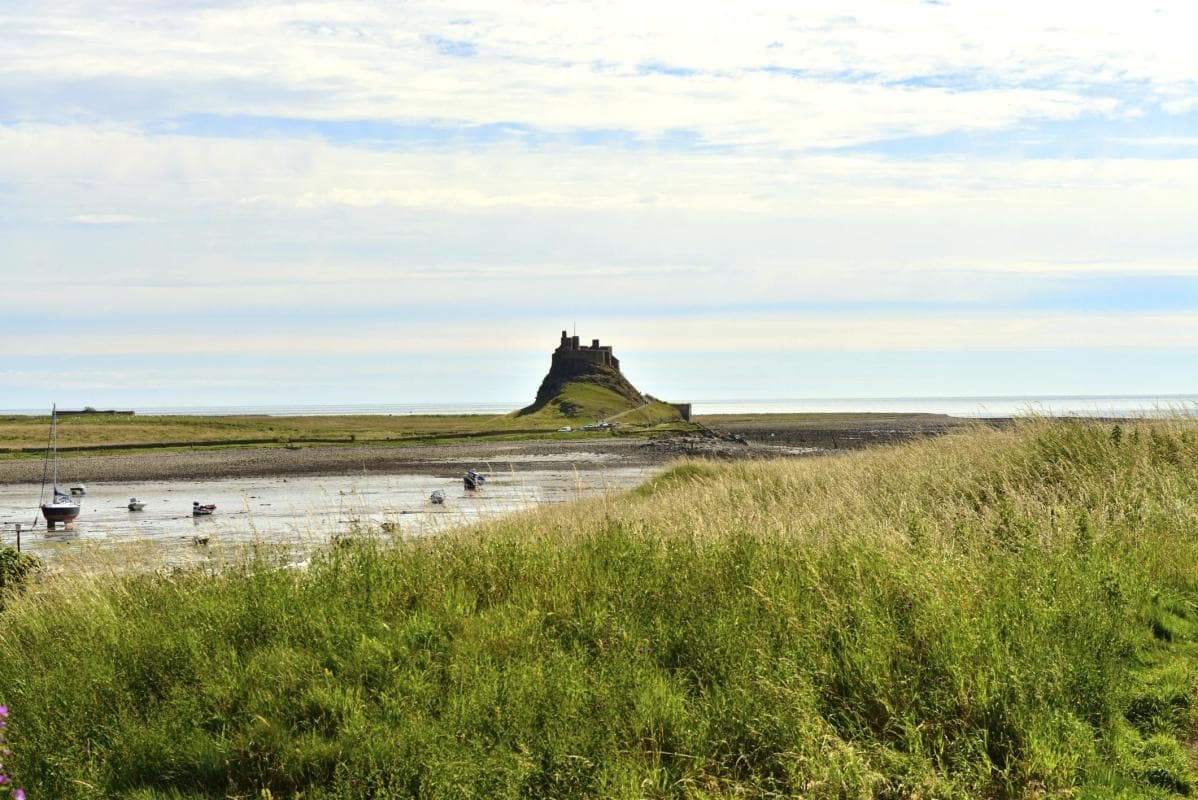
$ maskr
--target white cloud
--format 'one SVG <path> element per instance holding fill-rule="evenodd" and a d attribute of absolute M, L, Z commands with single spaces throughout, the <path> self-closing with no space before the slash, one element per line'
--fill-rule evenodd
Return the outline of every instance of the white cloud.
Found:
<path fill-rule="evenodd" d="M 566 148 L 536 151 L 509 145 L 471 152 L 383 152 L 308 140 L 261 141 L 149 135 L 117 127 L 21 125 L 0 128 L 0 180 L 14 200 L 0 217 L 7 253 L 0 274 L 31 301 L 40 290 L 42 266 L 73 279 L 95 308 L 187 309 L 198 301 L 222 308 L 387 306 L 420 297 L 455 303 L 523 303 L 542 295 L 552 303 L 645 301 L 687 304 L 908 301 L 994 303 L 1056 289 L 1051 282 L 1079 276 L 1193 276 L 1197 274 L 1198 160 L 895 160 L 876 157 L 690 153 L 659 154 Z M 154 225 L 98 224 L 45 228 L 37 219 L 100 222 L 154 221 Z"/>
<path fill-rule="evenodd" d="M 1173 100 L 1169 100 L 1161 104 L 1162 109 L 1167 112 L 1173 114 L 1186 114 L 1198 108 L 1198 96 L 1191 96 Z"/>
<path fill-rule="evenodd" d="M 1191 43 L 1196 11 L 1187 3 L 1077 6 L 1017 0 L 1007 3 L 836 2 L 718 4 L 708 2 L 500 4 L 417 2 L 42 2 L 11 0 L 0 12 L 0 238 L 6 243 L 0 276 L 32 308 L 55 299 L 45 274 L 69 280 L 96 320 L 56 343 L 105 353 L 429 353 L 458 336 L 445 325 L 307 329 L 287 323 L 285 310 L 365 310 L 491 308 L 626 308 L 599 327 L 657 347 L 802 350 L 1039 347 L 1179 347 L 1198 339 L 1190 316 L 997 313 L 1029 297 L 1048 297 L 1056 309 L 1073 281 L 1198 277 L 1198 159 L 1023 158 L 1029 140 L 1062 130 L 1055 144 L 1107 142 L 1182 147 L 1196 139 L 1188 115 L 1198 94 L 1198 50 Z M 974 315 L 889 317 L 705 316 L 711 307 L 915 303 L 968 305 Z M 278 330 L 215 332 L 169 322 L 151 336 L 123 329 L 129 308 L 183 315 L 198 308 L 277 312 Z M 825 148 L 956 132 L 964 155 L 892 157 L 828 154 Z M 993 143 L 1010 132 L 1008 156 L 968 156 L 971 134 Z M 689 307 L 685 319 L 662 323 L 628 305 Z M 1159 111 L 1178 115 L 1160 136 L 1131 137 Z M 20 331 L 0 337 L 3 353 L 29 352 L 33 343 Z M 272 117 L 304 118 L 337 125 L 293 126 Z"/>
<path fill-rule="evenodd" d="M 804 3 L 801 9 L 765 2 L 740 4 L 732 15 L 726 5 L 687 2 L 511 4 L 378 3 L 259 3 L 187 10 L 136 2 L 114 13 L 109 4 L 85 3 L 0 12 L 11 39 L 0 75 L 19 83 L 85 82 L 76 107 L 120 111 L 126 89 L 151 105 L 141 110 L 158 119 L 184 113 L 276 115 L 326 119 L 444 120 L 468 125 L 517 123 L 543 129 L 623 129 L 653 137 L 667 130 L 695 129 L 706 141 L 794 148 L 845 144 L 895 136 L 1005 128 L 1027 119 L 1071 119 L 1083 114 L 1124 114 L 1144 97 L 1165 99 L 1172 110 L 1190 101 L 1176 96 L 1183 86 L 1198 87 L 1198 57 L 1188 38 L 1196 12 L 1183 2 L 1158 4 L 1162 13 L 1134 6 L 1093 6 L 1080 13 L 1070 4 L 965 2 L 944 6 L 886 0 L 855 4 L 849 17 L 842 2 Z M 465 58 L 438 52 L 436 38 L 468 42 L 477 54 Z M 655 64 L 687 72 L 678 75 L 645 68 Z"/>
<path fill-rule="evenodd" d="M 72 222 L 95 225 L 126 224 L 143 221 L 139 218 L 131 215 L 123 214 L 80 214 L 69 218 Z"/>
<path fill-rule="evenodd" d="M 339 206 L 362 208 L 385 206 L 460 209 L 510 207 L 642 210 L 652 208 L 787 213 L 842 207 L 879 208 L 928 207 L 975 203 L 1045 209 L 1076 206 L 1092 210 L 1141 204 L 1193 206 L 1198 180 L 1198 160 L 952 159 L 903 161 L 871 156 L 794 156 L 766 154 L 651 153 L 559 147 L 533 150 L 516 145 L 498 145 L 483 151 L 394 152 L 305 140 L 244 140 L 143 134 L 115 127 L 21 125 L 0 128 L 0 179 L 19 185 L 32 196 L 55 196 L 83 202 L 99 193 L 109 206 L 120 202 L 187 207 L 207 203 L 305 209 Z M 124 222 L 123 216 L 91 211 L 73 216 Z"/>
<path fill-rule="evenodd" d="M 688 353 L 730 352 L 734 353 L 957 350 L 1095 348 L 1192 348 L 1198 340 L 1198 314 L 1093 314 L 1061 313 L 1053 314 L 918 315 L 703 315 L 665 320 L 641 316 L 591 317 L 587 328 L 615 333 L 610 337 L 618 350 Z M 340 325 L 337 330 L 312 333 L 297 329 L 284 332 L 164 332 L 154 336 L 98 333 L 84 338 L 66 334 L 16 331 L 0 340 L 0 356 L 22 356 L 37 349 L 82 355 L 303 355 L 324 357 L 340 355 L 474 352 L 479 344 L 473 337 L 462 336 L 459 324 L 398 322 Z M 507 325 L 511 332 L 502 338 L 506 352 L 543 352 L 555 322 L 545 319 Z"/>

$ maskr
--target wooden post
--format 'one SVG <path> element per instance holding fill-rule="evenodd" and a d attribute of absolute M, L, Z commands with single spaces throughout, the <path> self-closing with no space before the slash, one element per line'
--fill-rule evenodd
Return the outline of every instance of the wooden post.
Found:
<path fill-rule="evenodd" d="M 21 523 L 17 522 L 15 526 L 16 534 L 16 544 L 17 552 L 20 553 L 21 551 L 21 530 L 22 528 Z"/>

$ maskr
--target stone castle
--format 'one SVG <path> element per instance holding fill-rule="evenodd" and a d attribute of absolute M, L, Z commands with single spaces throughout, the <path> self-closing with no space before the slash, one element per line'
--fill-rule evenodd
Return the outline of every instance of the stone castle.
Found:
<path fill-rule="evenodd" d="M 581 345 L 578 335 L 570 336 L 563 329 L 559 346 L 552 354 L 551 368 L 560 366 L 569 370 L 570 366 L 578 364 L 587 364 L 599 366 L 604 366 L 619 370 L 619 360 L 613 355 L 611 346 L 600 346 L 600 339 L 593 339 L 590 347 Z"/>

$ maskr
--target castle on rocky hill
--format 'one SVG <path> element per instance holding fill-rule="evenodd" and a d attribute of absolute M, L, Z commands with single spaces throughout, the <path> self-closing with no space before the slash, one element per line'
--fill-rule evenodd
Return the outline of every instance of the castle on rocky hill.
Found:
<path fill-rule="evenodd" d="M 520 413 L 529 413 L 543 407 L 555 399 L 569 384 L 581 382 L 601 386 L 624 398 L 633 405 L 643 405 L 647 400 L 620 372 L 619 360 L 614 356 L 611 346 L 602 346 L 597 338 L 588 346 L 582 345 L 578 336 L 571 336 L 563 330 L 558 348 L 552 352 L 550 368 L 542 382 L 533 405 L 523 409 Z"/>
<path fill-rule="evenodd" d="M 582 345 L 577 335 L 571 336 L 563 329 L 558 347 L 552 352 L 550 369 L 542 381 L 533 404 L 521 410 L 520 414 L 532 413 L 552 402 L 572 383 L 585 383 L 601 387 L 623 398 L 633 407 L 647 405 L 652 399 L 635 388 L 620 371 L 620 362 L 614 355 L 611 345 L 601 345 L 599 339 L 592 339 L 590 346 Z M 690 419 L 690 404 L 672 404 L 685 421 Z"/>

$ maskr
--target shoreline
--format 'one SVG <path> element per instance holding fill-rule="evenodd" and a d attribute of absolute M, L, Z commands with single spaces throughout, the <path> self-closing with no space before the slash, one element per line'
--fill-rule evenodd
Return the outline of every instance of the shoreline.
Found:
<path fill-rule="evenodd" d="M 560 439 L 538 438 L 491 441 L 481 440 L 415 445 L 358 444 L 340 445 L 202 447 L 125 453 L 112 451 L 60 459 L 60 484 L 114 481 L 177 480 L 368 473 L 458 475 L 468 468 L 516 470 L 553 463 L 584 471 L 616 464 L 623 466 L 656 466 L 681 458 L 754 459 L 804 457 L 912 440 L 967 429 L 980 421 L 934 414 L 813 415 L 725 415 L 696 417 L 697 431 L 654 438 L 623 436 Z M 43 464 L 41 459 L 0 460 L 0 484 L 41 483 Z"/>

